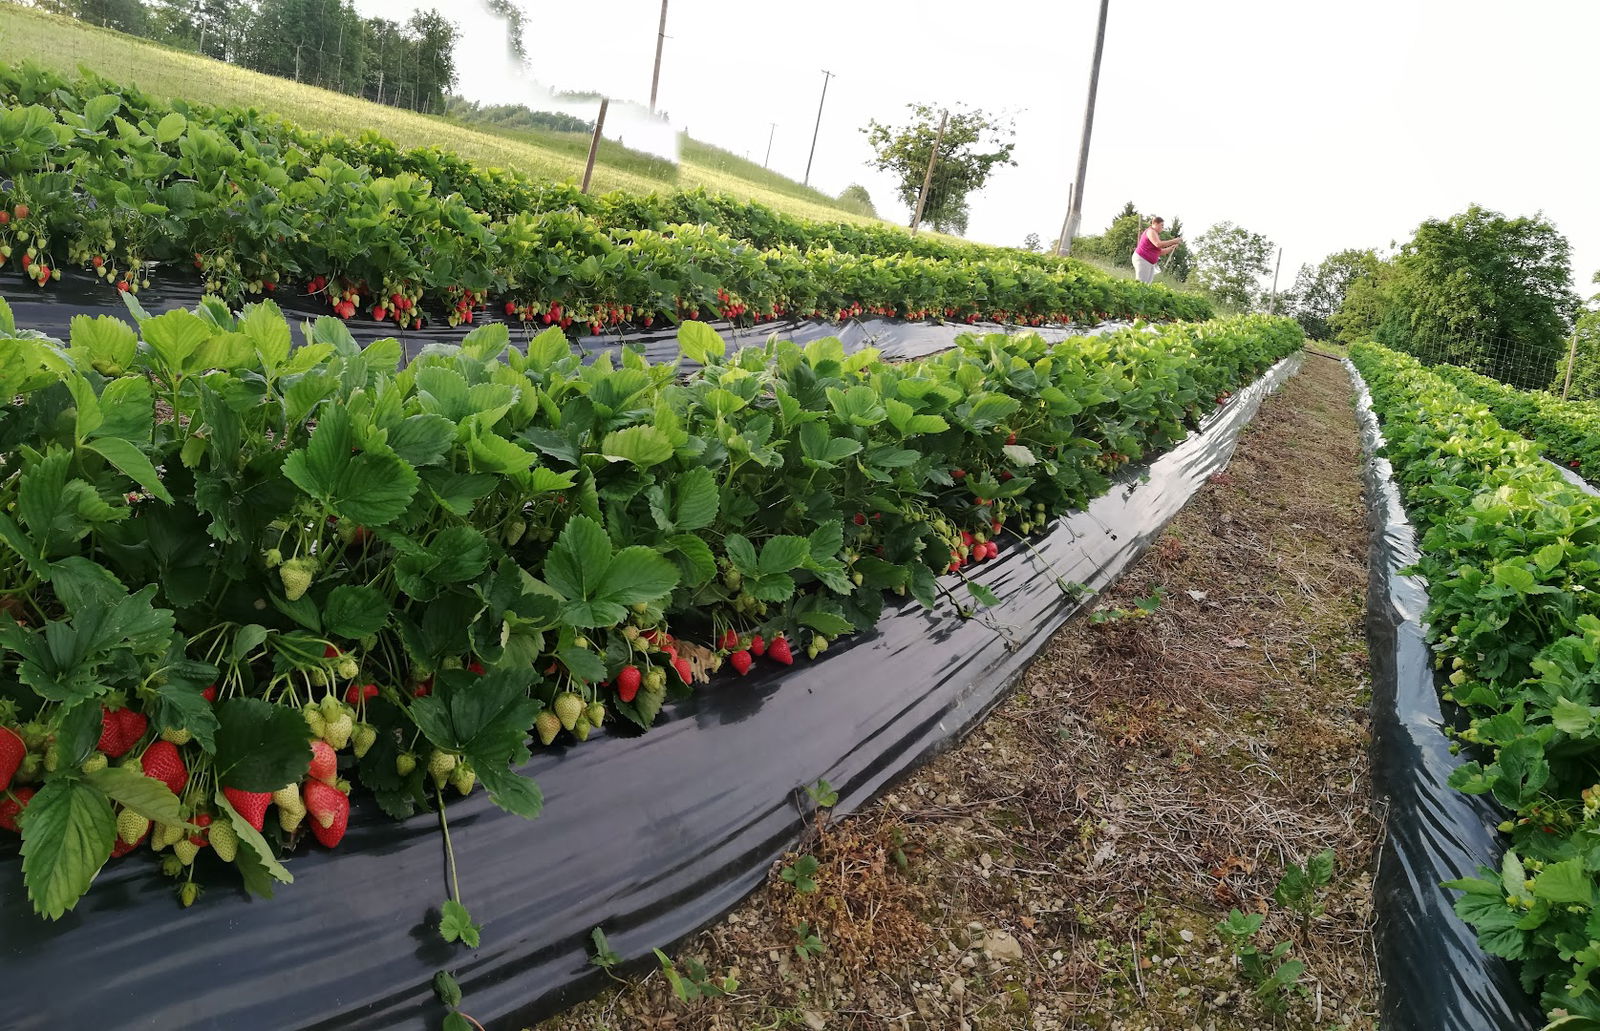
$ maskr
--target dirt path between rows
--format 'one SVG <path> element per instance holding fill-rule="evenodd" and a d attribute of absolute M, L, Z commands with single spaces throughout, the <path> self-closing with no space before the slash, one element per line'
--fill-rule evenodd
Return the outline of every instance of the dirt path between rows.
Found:
<path fill-rule="evenodd" d="M 1355 430 L 1346 375 L 1334 361 L 1309 354 L 1303 371 L 1263 407 L 1242 438 L 1231 466 L 1195 497 L 1154 546 L 1096 605 L 1056 634 L 1008 699 L 971 737 L 862 812 L 818 829 L 803 851 L 819 860 L 814 892 L 800 892 L 778 874 L 727 919 L 690 942 L 677 956 L 677 973 L 739 980 L 733 996 L 682 1003 L 659 971 L 540 1025 L 541 1031 L 751 1031 L 759 1029 L 899 1029 L 903 1031 L 1109 1029 L 1376 1028 L 1377 975 L 1370 935 L 1370 867 L 1380 828 L 1370 800 L 1366 751 L 1368 682 L 1363 628 L 1366 542 Z M 1261 992 L 1215 926 L 1234 908 L 1265 917 L 1256 947 L 1307 964 L 1303 974 Z M 1325 849 L 1334 850 L 1334 878 L 1299 912 L 1272 898 L 1283 871 Z M 1160 603 L 1150 615 L 1135 605 L 1160 591 Z"/>

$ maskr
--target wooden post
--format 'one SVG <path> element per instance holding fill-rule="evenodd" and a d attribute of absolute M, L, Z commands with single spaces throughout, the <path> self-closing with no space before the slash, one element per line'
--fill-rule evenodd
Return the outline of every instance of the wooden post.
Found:
<path fill-rule="evenodd" d="M 656 112 L 657 93 L 663 46 L 665 37 L 665 27 L 667 15 L 668 0 L 662 0 L 660 20 L 651 89 L 650 100 L 650 111 L 652 115 Z"/>
<path fill-rule="evenodd" d="M 1567 365 L 1561 397 L 1563 401 L 1568 399 L 1573 376 L 1576 355 L 1577 339 L 1577 333 L 1574 329 L 1570 341 Z"/>
<path fill-rule="evenodd" d="M 1077 236 L 1081 220 L 1081 197 L 1084 187 L 1097 91 L 1097 87 L 1105 35 L 1109 0 L 1101 0 L 1094 53 L 1086 104 L 1073 198 L 1069 210 L 1067 228 L 1064 234 L 1063 253 L 1070 256 L 1072 239 Z"/>
<path fill-rule="evenodd" d="M 813 138 L 803 181 L 803 185 L 809 185 L 809 178 L 816 145 L 820 129 L 820 120 L 825 102 L 826 93 L 829 81 L 836 74 L 824 69 L 823 73 L 825 77 L 821 94 Z"/>
<path fill-rule="evenodd" d="M 1065 256 L 1069 251 L 1067 237 L 1071 213 L 1073 196 L 1075 192 L 1075 183 L 1069 185 L 1069 200 L 1067 212 L 1064 217 L 1060 233 L 1056 242 L 1054 253 L 1058 256 Z"/>
<path fill-rule="evenodd" d="M 766 156 L 764 157 L 763 168 L 768 168 L 770 160 L 770 153 L 775 132 L 775 123 L 770 123 L 769 136 L 769 140 L 766 151 Z"/>
<path fill-rule="evenodd" d="M 929 162 L 926 170 L 924 182 L 918 196 L 918 201 L 911 228 L 912 236 L 917 233 L 922 217 L 928 192 L 931 186 L 931 181 L 947 122 L 948 111 L 941 111 L 941 119 L 934 146 L 930 154 Z"/>
<path fill-rule="evenodd" d="M 1270 313 L 1277 314 L 1277 303 L 1276 299 L 1278 290 L 1279 273 L 1281 272 L 1281 262 L 1283 250 L 1280 246 L 1278 251 L 1271 294 L 1271 299 L 1269 303 Z"/>
<path fill-rule="evenodd" d="M 589 188 L 599 146 L 601 141 L 603 127 L 608 106 L 608 99 L 603 97 L 596 121 L 581 185 L 580 192 L 586 194 Z"/>

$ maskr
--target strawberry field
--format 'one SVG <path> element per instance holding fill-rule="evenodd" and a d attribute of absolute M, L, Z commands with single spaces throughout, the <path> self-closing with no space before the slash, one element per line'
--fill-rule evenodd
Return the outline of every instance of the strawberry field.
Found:
<path fill-rule="evenodd" d="M 480 171 L 440 151 L 401 151 L 377 136 L 327 137 L 252 111 L 165 107 L 131 89 L 95 79 L 69 81 L 27 66 L 0 68 L 0 178 L 0 262 L 46 289 L 66 270 L 87 269 L 122 291 L 138 293 L 155 266 L 193 267 L 208 290 L 230 301 L 302 289 L 326 301 L 331 312 L 415 329 L 431 321 L 468 324 L 485 305 L 532 325 L 605 327 L 717 316 L 730 320 L 871 314 L 975 322 L 981 319 L 1029 325 L 1113 317 L 1206 318 L 1211 308 L 1203 299 L 1115 279 L 1078 264 L 1024 252 L 918 240 L 898 230 L 809 223 L 754 205 L 702 194 L 591 199 L 569 188 L 524 180 L 512 172 Z"/>

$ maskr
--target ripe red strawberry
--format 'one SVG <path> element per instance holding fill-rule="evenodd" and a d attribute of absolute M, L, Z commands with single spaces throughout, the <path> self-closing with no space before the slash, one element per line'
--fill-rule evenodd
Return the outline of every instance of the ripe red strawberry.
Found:
<path fill-rule="evenodd" d="M 203 698 L 209 702 L 213 703 L 217 700 L 218 692 L 217 685 L 213 683 L 201 692 Z"/>
<path fill-rule="evenodd" d="M 729 657 L 729 662 L 740 675 L 746 675 L 754 662 L 749 652 L 745 650 L 740 650 L 732 653 Z"/>
<path fill-rule="evenodd" d="M 770 657 L 784 665 L 793 665 L 793 659 L 788 642 L 784 637 L 778 636 L 770 644 L 767 650 Z"/>
<path fill-rule="evenodd" d="M 119 758 L 128 752 L 146 732 L 148 721 L 144 715 L 127 708 L 115 710 L 103 707 L 102 718 L 102 733 L 95 749 L 112 758 Z"/>
<path fill-rule="evenodd" d="M 189 822 L 202 829 L 188 836 L 189 842 L 197 846 L 204 846 L 207 842 L 208 834 L 206 830 L 212 822 L 211 814 L 202 812 L 193 816 Z"/>
<path fill-rule="evenodd" d="M 951 476 L 957 480 L 964 479 L 966 475 L 966 471 L 963 469 L 957 468 L 951 470 Z"/>
<path fill-rule="evenodd" d="M 732 650 L 738 647 L 738 636 L 733 630 L 729 629 L 724 632 L 720 642 L 720 647 L 725 650 Z"/>
<path fill-rule="evenodd" d="M 1001 521 L 997 520 L 992 523 L 992 531 L 995 535 L 1000 533 L 1003 525 Z"/>
<path fill-rule="evenodd" d="M 313 756 L 308 771 L 308 777 L 331 785 L 337 778 L 337 758 L 334 748 L 325 741 L 319 739 L 311 742 Z"/>
<path fill-rule="evenodd" d="M 633 665 L 629 665 L 622 668 L 616 679 L 619 696 L 623 702 L 632 702 L 636 696 L 641 683 L 641 675 L 639 669 Z"/>
<path fill-rule="evenodd" d="M 861 526 L 867 524 L 867 518 L 864 513 L 857 512 L 853 518 L 855 525 Z"/>
<path fill-rule="evenodd" d="M 117 289 L 121 292 L 128 292 L 130 289 L 130 284 L 125 280 L 117 282 Z"/>
<path fill-rule="evenodd" d="M 376 685 L 372 684 L 359 685 L 351 684 L 346 689 L 344 698 L 347 703 L 353 706 L 364 700 L 377 697 L 380 692 Z"/>
<path fill-rule="evenodd" d="M 691 666 L 687 659 L 674 656 L 671 661 L 671 665 L 685 685 L 690 685 L 692 682 L 693 671 Z"/>
<path fill-rule="evenodd" d="M 0 828 L 16 833 L 21 833 L 17 821 L 20 814 L 27 806 L 36 791 L 31 787 L 22 787 L 13 792 L 11 798 L 0 797 Z"/>
<path fill-rule="evenodd" d="M 113 859 L 120 858 L 132 852 L 148 839 L 149 832 L 148 830 L 131 844 L 119 839 L 115 840 L 110 856 Z"/>
<path fill-rule="evenodd" d="M 378 321 L 382 321 L 386 319 L 388 314 L 387 310 L 382 306 L 375 306 L 372 311 L 373 318 Z"/>
<path fill-rule="evenodd" d="M 8 788 L 13 776 L 25 757 L 27 749 L 21 737 L 9 728 L 0 726 L 0 793 Z"/>
<path fill-rule="evenodd" d="M 468 671 L 480 676 L 485 674 L 485 667 L 479 662 L 475 660 L 466 665 Z"/>
<path fill-rule="evenodd" d="M 103 267 L 104 263 L 103 257 L 96 255 L 91 259 L 91 263 L 94 268 L 99 269 Z"/>
<path fill-rule="evenodd" d="M 975 539 L 969 531 L 963 530 L 962 529 L 961 534 L 962 543 L 966 546 L 970 548 L 974 545 Z"/>
<path fill-rule="evenodd" d="M 349 810 L 349 798 L 332 785 L 313 780 L 304 784 L 303 795 L 306 811 L 312 817 L 311 828 L 318 841 L 326 847 L 332 848 L 339 844 L 347 829 Z"/>
<path fill-rule="evenodd" d="M 0 225 L 4 225 L 9 223 L 11 217 L 9 212 L 4 210 L 0 210 Z"/>
<path fill-rule="evenodd" d="M 28 217 L 30 210 L 26 204 L 19 204 L 15 206 L 15 217 L 18 219 L 24 219 Z"/>
<path fill-rule="evenodd" d="M 165 783 L 174 794 L 181 794 L 188 781 L 188 772 L 176 745 L 164 740 L 156 740 L 144 753 L 141 759 L 142 769 L 145 775 Z"/>
<path fill-rule="evenodd" d="M 413 697 L 423 697 L 428 696 L 431 692 L 433 681 L 431 676 L 426 678 L 413 688 Z"/>
<path fill-rule="evenodd" d="M 263 792 L 251 792 L 225 786 L 223 793 L 230 805 L 258 831 L 263 829 L 268 808 L 272 800 L 272 794 Z"/>
<path fill-rule="evenodd" d="M 758 657 L 764 655 L 767 649 L 767 645 L 760 634 L 753 635 L 749 651 Z"/>

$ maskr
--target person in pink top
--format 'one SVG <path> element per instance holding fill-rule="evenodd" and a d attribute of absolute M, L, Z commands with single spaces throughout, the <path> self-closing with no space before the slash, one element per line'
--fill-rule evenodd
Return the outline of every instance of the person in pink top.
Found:
<path fill-rule="evenodd" d="M 1132 263 L 1138 280 L 1146 285 L 1152 283 L 1157 269 L 1157 265 L 1160 259 L 1183 244 L 1182 237 L 1163 241 L 1161 234 L 1164 228 L 1164 218 L 1154 215 L 1140 236 L 1132 257 Z"/>

